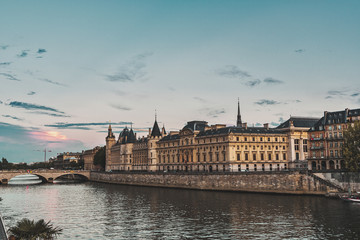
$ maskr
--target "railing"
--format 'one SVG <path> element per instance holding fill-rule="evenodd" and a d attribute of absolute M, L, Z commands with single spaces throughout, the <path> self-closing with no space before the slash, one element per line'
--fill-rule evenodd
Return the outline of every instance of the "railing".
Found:
<path fill-rule="evenodd" d="M 344 192 L 345 191 L 342 187 L 338 186 L 333 183 L 329 181 L 324 179 L 317 176 L 311 172 L 307 171 L 307 175 L 311 177 L 315 180 L 316 180 L 325 185 L 329 187 L 334 188 L 341 192 Z"/>

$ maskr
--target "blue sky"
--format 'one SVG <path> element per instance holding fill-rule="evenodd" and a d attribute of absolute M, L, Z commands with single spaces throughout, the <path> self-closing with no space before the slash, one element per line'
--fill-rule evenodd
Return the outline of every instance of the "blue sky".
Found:
<path fill-rule="evenodd" d="M 43 153 L 37 150 L 49 149 L 48 157 L 64 151 L 79 151 L 104 144 L 108 121 L 112 122 L 117 134 L 124 126 L 133 126 L 140 136 L 146 134 L 147 128 L 152 126 L 156 108 L 159 122 L 169 130 L 179 130 L 189 120 L 205 120 L 212 124 L 219 123 L 236 124 L 237 98 L 240 97 L 242 118 L 251 125 L 270 123 L 275 126 L 290 116 L 322 117 L 323 111 L 332 111 L 360 107 L 360 13 L 360 1 L 244 1 L 145 1 L 0 1 L 0 132 L 0 157 L 5 157 L 12 162 L 30 162 L 43 160 Z"/>

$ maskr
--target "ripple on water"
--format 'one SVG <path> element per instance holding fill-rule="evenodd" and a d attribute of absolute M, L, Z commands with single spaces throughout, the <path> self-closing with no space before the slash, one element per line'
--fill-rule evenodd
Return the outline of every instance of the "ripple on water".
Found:
<path fill-rule="evenodd" d="M 360 206 L 320 197 L 298 196 L 286 196 L 255 194 L 197 191 L 173 189 L 138 187 L 91 183 L 80 184 L 54 184 L 23 186 L 0 186 L 0 196 L 4 199 L 0 203 L 0 209 L 6 225 L 11 226 L 24 217 L 37 220 L 41 218 L 52 221 L 54 225 L 65 229 L 59 239 L 327 239 L 331 238 L 356 239 L 360 238 L 360 230 L 357 225 L 360 219 Z"/>

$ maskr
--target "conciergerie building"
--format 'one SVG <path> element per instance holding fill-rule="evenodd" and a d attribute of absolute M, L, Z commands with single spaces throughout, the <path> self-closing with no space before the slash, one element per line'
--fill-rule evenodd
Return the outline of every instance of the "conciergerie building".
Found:
<path fill-rule="evenodd" d="M 289 165 L 289 133 L 285 129 L 270 128 L 268 124 L 264 124 L 263 127 L 249 127 L 247 123 L 243 123 L 241 119 L 239 101 L 236 126 L 227 126 L 223 124 L 208 125 L 207 121 L 190 121 L 180 130 L 166 133 L 164 126 L 160 131 L 156 118 L 152 129 L 149 129 L 149 134 L 145 137 L 137 138 L 132 128 L 125 128 L 116 139 L 112 131 L 111 125 L 109 125 L 108 134 L 106 138 L 106 171 L 177 171 L 200 172 L 228 172 L 251 171 L 275 171 L 288 169 Z"/>

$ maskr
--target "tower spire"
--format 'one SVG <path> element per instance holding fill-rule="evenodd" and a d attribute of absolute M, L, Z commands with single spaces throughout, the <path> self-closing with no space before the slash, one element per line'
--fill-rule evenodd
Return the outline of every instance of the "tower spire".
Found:
<path fill-rule="evenodd" d="M 237 118 L 237 122 L 236 126 L 238 127 L 242 127 L 242 123 L 240 111 L 240 107 L 239 98 L 238 99 L 238 111 Z"/>

